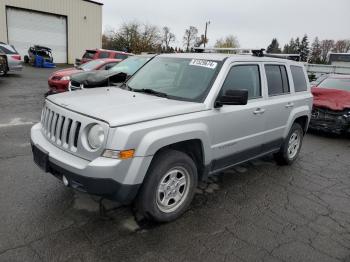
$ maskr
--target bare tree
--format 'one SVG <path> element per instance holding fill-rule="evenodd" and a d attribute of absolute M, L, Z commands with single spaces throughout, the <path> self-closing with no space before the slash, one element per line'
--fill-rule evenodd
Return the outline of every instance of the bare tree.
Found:
<path fill-rule="evenodd" d="M 234 35 L 230 35 L 223 38 L 221 38 L 216 41 L 215 47 L 220 48 L 237 48 L 239 47 L 239 43 L 237 37 L 233 36 Z"/>
<path fill-rule="evenodd" d="M 333 51 L 336 52 L 341 53 L 345 53 L 349 51 L 350 49 L 350 40 L 339 40 L 334 44 L 334 47 Z"/>
<path fill-rule="evenodd" d="M 162 43 L 165 47 L 165 51 L 168 52 L 170 48 L 170 43 L 171 43 L 175 41 L 175 34 L 174 34 L 171 32 L 169 27 L 166 26 L 162 28 Z"/>
<path fill-rule="evenodd" d="M 115 32 L 111 32 L 103 38 L 104 46 L 112 49 L 131 52 L 137 53 L 146 52 L 151 52 L 158 51 L 160 47 L 161 43 L 161 39 L 158 27 L 153 25 L 145 24 L 141 24 L 138 22 L 131 22 L 125 23 Z"/>
<path fill-rule="evenodd" d="M 184 44 L 185 47 L 187 52 L 190 50 L 190 47 L 194 46 L 195 42 L 197 38 L 198 30 L 196 27 L 192 26 L 189 27 L 189 28 L 185 30 L 185 34 L 183 38 Z"/>
<path fill-rule="evenodd" d="M 322 63 L 325 63 L 326 62 L 328 53 L 333 49 L 334 45 L 334 40 L 322 40 L 321 43 L 321 48 L 322 52 L 321 53 Z"/>

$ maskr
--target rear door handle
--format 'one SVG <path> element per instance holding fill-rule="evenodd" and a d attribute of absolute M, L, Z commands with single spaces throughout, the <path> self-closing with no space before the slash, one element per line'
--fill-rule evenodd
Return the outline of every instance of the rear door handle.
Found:
<path fill-rule="evenodd" d="M 265 109 L 259 108 L 257 108 L 254 112 L 253 110 L 253 114 L 258 115 L 259 114 L 263 114 L 265 111 Z"/>
<path fill-rule="evenodd" d="M 294 107 L 294 103 L 290 102 L 284 106 L 287 108 L 291 108 Z"/>

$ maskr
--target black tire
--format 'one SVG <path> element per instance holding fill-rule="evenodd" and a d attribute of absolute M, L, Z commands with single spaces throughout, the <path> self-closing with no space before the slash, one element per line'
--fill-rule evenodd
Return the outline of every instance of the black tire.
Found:
<path fill-rule="evenodd" d="M 26 54 L 24 57 L 24 63 L 28 64 L 29 62 L 29 58 Z"/>
<path fill-rule="evenodd" d="M 167 150 L 158 153 L 153 160 L 149 169 L 147 172 L 145 179 L 138 195 L 135 201 L 136 214 L 148 220 L 152 220 L 158 222 L 169 222 L 175 220 L 185 212 L 193 199 L 198 180 L 197 168 L 193 160 L 186 154 L 182 152 L 174 150 Z M 178 204 L 177 209 L 164 212 L 160 206 L 159 201 L 158 188 L 160 184 L 170 171 L 179 169 L 187 172 L 188 182 L 183 190 L 184 194 Z M 181 175 L 181 173 L 177 173 L 173 171 L 177 174 Z M 165 188 L 169 189 L 169 185 Z"/>
<path fill-rule="evenodd" d="M 280 165 L 291 165 L 297 158 L 301 149 L 302 145 L 304 132 L 303 129 L 300 124 L 296 123 L 294 123 L 291 128 L 288 135 L 284 141 L 278 153 L 274 154 L 275 161 Z M 298 147 L 296 153 L 292 155 L 288 152 L 289 142 L 293 134 L 294 134 L 297 133 L 300 137 L 300 142 Z"/>

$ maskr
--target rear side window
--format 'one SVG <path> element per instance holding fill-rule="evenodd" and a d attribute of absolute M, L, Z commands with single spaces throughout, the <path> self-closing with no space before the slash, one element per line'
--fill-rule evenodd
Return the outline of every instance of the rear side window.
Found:
<path fill-rule="evenodd" d="M 294 84 L 295 90 L 297 92 L 307 91 L 307 83 L 305 77 L 304 71 L 302 67 L 298 66 L 291 66 L 291 71 Z"/>
<path fill-rule="evenodd" d="M 99 54 L 99 58 L 108 58 L 109 57 L 109 53 L 107 52 L 100 52 Z"/>
<path fill-rule="evenodd" d="M 116 53 L 115 56 L 116 59 L 120 59 L 123 60 L 127 58 L 129 57 L 127 56 L 129 55 L 125 54 Z"/>
<path fill-rule="evenodd" d="M 228 90 L 248 90 L 248 98 L 251 99 L 261 97 L 261 86 L 259 66 L 257 65 L 238 65 L 232 67 L 229 72 L 225 81 L 222 88 L 222 92 L 224 93 Z"/>
<path fill-rule="evenodd" d="M 285 66 L 281 65 L 265 65 L 265 68 L 268 86 L 268 92 L 269 96 L 279 95 L 289 93 L 290 89 L 289 85 L 288 78 Z"/>

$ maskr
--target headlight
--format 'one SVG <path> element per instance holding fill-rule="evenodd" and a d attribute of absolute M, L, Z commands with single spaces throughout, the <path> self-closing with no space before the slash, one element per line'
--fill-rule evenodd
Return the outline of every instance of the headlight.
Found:
<path fill-rule="evenodd" d="M 62 80 L 66 80 L 69 81 L 70 80 L 70 76 L 64 76 L 60 79 Z"/>
<path fill-rule="evenodd" d="M 89 146 L 93 149 L 97 149 L 101 147 L 105 139 L 105 136 L 103 128 L 99 125 L 97 124 L 93 126 L 89 130 L 87 138 Z"/>

